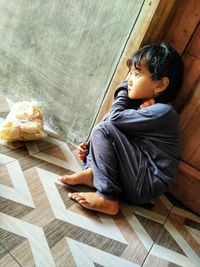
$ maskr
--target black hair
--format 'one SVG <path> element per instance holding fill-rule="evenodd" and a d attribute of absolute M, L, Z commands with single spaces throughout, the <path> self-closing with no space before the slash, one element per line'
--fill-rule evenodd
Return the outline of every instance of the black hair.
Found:
<path fill-rule="evenodd" d="M 141 62 L 145 63 L 151 75 L 152 80 L 159 80 L 165 77 L 169 77 L 169 84 L 167 88 L 159 95 L 155 99 L 156 102 L 166 103 L 171 101 L 176 98 L 178 91 L 181 86 L 183 78 L 183 73 L 184 69 L 183 64 L 181 57 L 176 50 L 171 47 L 171 46 L 164 43 L 159 44 L 152 44 L 146 45 L 137 50 L 133 55 L 127 62 L 127 65 L 129 69 L 134 65 L 135 69 L 140 69 Z"/>

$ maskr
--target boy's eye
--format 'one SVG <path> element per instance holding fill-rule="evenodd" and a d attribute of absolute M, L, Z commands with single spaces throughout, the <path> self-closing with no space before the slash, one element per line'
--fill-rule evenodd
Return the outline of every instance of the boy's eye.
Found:
<path fill-rule="evenodd" d="M 140 75 L 139 72 L 136 71 L 132 74 L 136 77 Z"/>
<path fill-rule="evenodd" d="M 140 76 L 140 72 L 138 71 L 133 71 L 129 73 L 131 74 L 129 75 L 136 77 Z"/>

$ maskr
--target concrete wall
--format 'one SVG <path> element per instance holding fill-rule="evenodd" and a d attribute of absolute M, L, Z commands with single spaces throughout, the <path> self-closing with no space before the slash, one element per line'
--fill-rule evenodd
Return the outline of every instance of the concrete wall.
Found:
<path fill-rule="evenodd" d="M 29 100 L 36 100 L 42 102 L 45 107 L 45 119 L 52 127 L 65 137 L 77 143 L 87 138 L 90 132 L 108 86 L 141 8 L 143 1 L 139 0 L 45 0 L 0 0 L 0 94 L 8 96 L 12 101 Z"/>

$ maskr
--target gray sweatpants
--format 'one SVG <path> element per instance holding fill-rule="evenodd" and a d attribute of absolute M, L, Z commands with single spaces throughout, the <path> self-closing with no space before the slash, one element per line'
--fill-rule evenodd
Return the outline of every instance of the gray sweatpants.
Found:
<path fill-rule="evenodd" d="M 120 197 L 131 203 L 140 204 L 148 202 L 155 197 L 151 194 L 156 190 L 152 190 L 152 180 L 157 190 L 156 195 L 159 195 L 166 190 L 166 186 L 153 177 L 148 167 L 148 161 L 146 157 L 138 148 L 134 143 L 133 140 L 129 140 L 129 138 L 115 127 L 111 122 L 103 121 L 95 127 L 92 132 L 89 143 L 89 152 L 83 164 L 83 168 L 91 167 L 93 172 L 94 179 L 93 182 L 98 194 L 107 199 L 116 200 Z"/>

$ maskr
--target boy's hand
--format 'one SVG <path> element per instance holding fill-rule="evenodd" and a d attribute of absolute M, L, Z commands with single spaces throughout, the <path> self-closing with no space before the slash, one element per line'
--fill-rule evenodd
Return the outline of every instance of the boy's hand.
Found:
<path fill-rule="evenodd" d="M 81 160 L 84 160 L 88 153 L 88 149 L 86 148 L 88 148 L 88 144 L 86 142 L 82 142 L 79 146 L 78 148 L 79 152 L 78 151 L 79 157 Z"/>

